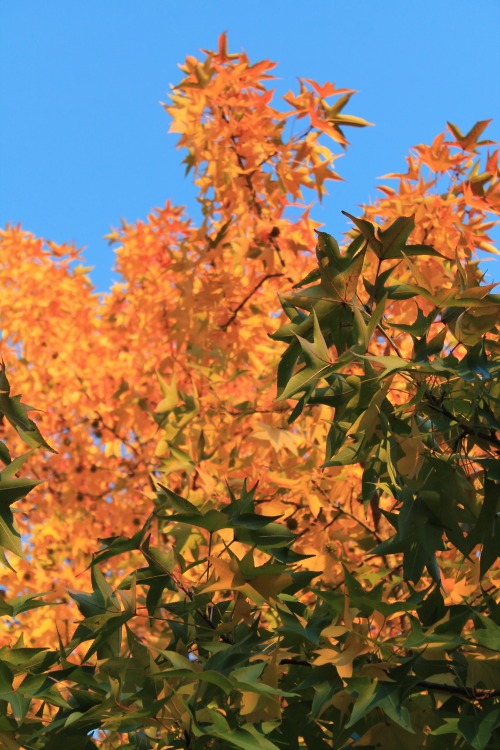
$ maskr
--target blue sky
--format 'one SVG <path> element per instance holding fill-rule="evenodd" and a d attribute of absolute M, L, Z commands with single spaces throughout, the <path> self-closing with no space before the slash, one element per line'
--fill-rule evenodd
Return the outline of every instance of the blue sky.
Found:
<path fill-rule="evenodd" d="M 1 121 L 0 225 L 19 221 L 26 229 L 55 242 L 74 241 L 85 248 L 85 260 L 95 268 L 90 277 L 101 292 L 112 280 L 113 251 L 102 237 L 123 218 L 134 222 L 170 198 L 196 215 L 195 191 L 180 164 L 183 154 L 175 149 L 175 135 L 168 135 L 169 119 L 159 102 L 166 100 L 169 87 L 182 77 L 176 65 L 201 48 L 214 49 L 219 33 L 227 31 L 232 52 L 244 48 L 254 62 L 267 57 L 279 62 L 277 87 L 279 94 L 291 89 L 297 76 L 359 90 L 347 111 L 376 123 L 376 127 L 347 131 L 352 147 L 335 165 L 347 183 L 331 185 L 329 197 L 312 214 L 334 235 L 347 227 L 341 209 L 357 214 L 357 205 L 376 197 L 377 176 L 405 168 L 404 156 L 413 144 L 431 141 L 451 120 L 465 132 L 479 119 L 495 118 L 488 131 L 489 138 L 500 141 L 500 98 L 498 94 L 500 3 L 496 0 L 417 0 L 378 0 L 254 1 L 90 0 L 3 0 L 0 11 L 0 56 L 3 109 Z M 488 265 L 490 273 L 500 280 L 500 263 Z"/>

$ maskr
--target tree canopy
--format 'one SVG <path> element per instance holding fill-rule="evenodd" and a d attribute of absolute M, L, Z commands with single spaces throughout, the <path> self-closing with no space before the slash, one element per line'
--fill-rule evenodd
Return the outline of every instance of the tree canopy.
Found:
<path fill-rule="evenodd" d="M 495 749 L 500 739 L 500 613 L 498 601 L 500 399 L 499 296 L 483 278 L 476 251 L 497 252 L 489 234 L 500 212 L 498 151 L 483 135 L 489 121 L 478 122 L 465 136 L 455 125 L 409 154 L 407 173 L 387 175 L 380 197 L 357 216 L 346 215 L 346 236 L 337 242 L 310 217 L 314 195 L 321 201 L 329 182 L 340 179 L 333 162 L 348 145 L 346 130 L 371 124 L 347 112 L 354 91 L 306 80 L 275 104 L 270 61 L 251 63 L 244 54 L 229 54 L 223 34 L 217 51 L 187 59 L 166 106 L 188 172 L 197 188 L 202 220 L 197 223 L 169 201 L 142 221 L 111 231 L 119 280 L 105 295 L 95 293 L 78 249 L 36 238 L 20 227 L 8 226 L 0 235 L 2 347 L 0 515 L 1 572 L 0 743 L 10 750 L 129 748 L 320 750 L 333 747 Z M 11 385 L 41 410 L 33 409 L 11 393 Z"/>

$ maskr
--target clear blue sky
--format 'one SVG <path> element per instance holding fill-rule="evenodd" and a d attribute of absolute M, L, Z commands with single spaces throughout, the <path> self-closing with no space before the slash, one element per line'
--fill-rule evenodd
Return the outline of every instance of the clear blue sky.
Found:
<path fill-rule="evenodd" d="M 106 290 L 112 278 L 113 252 L 102 238 L 123 217 L 131 222 L 143 217 L 170 198 L 177 204 L 186 204 L 194 214 L 194 190 L 180 165 L 182 154 L 175 149 L 175 136 L 167 134 L 169 119 L 158 101 L 165 101 L 170 84 L 180 80 L 177 64 L 201 48 L 214 49 L 219 34 L 226 29 L 231 50 L 245 49 L 253 61 L 268 57 L 279 62 L 277 88 L 282 93 L 294 86 L 297 75 L 360 90 L 352 100 L 348 111 L 376 123 L 376 127 L 347 131 L 352 146 L 336 166 L 348 183 L 332 185 L 329 196 L 313 215 L 335 234 L 346 228 L 340 209 L 356 213 L 358 204 L 376 197 L 377 176 L 405 168 L 404 156 L 412 145 L 430 141 L 450 120 L 466 131 L 479 119 L 494 118 L 488 137 L 500 141 L 500 98 L 498 93 L 500 0 L 415 0 L 313 0 L 271 0 L 250 2 L 219 0 L 3 0 L 0 9 L 0 56 L 3 109 L 1 120 L 0 225 L 17 221 L 37 235 L 60 242 L 73 240 L 85 248 L 85 259 L 96 268 L 90 275 L 99 290 Z M 500 280 L 499 264 L 488 266 L 495 277 Z"/>

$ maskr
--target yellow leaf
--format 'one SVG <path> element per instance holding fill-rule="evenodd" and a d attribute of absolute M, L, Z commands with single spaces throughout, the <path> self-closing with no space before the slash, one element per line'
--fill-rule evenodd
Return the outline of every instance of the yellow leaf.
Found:
<path fill-rule="evenodd" d="M 3 750 L 22 750 L 22 746 L 18 744 L 18 743 L 13 732 L 0 732 L 0 748 Z"/>
<path fill-rule="evenodd" d="M 293 576 L 286 574 L 264 575 L 260 575 L 250 581 L 250 585 L 264 597 L 267 599 L 274 597 L 293 582 Z"/>
<path fill-rule="evenodd" d="M 157 375 L 161 390 L 164 397 L 157 405 L 155 409 L 155 413 L 164 413 L 173 410 L 177 405 L 179 401 L 179 397 L 176 385 L 176 378 L 174 376 L 169 386 L 159 373 Z"/>
<path fill-rule="evenodd" d="M 404 454 L 397 462 L 396 466 L 399 472 L 403 475 L 407 476 L 411 479 L 417 476 L 423 462 L 425 450 L 419 431 L 413 418 L 412 417 L 411 430 L 411 437 L 400 438 L 396 436 L 400 447 Z"/>
<path fill-rule="evenodd" d="M 321 636 L 327 638 L 338 638 L 347 632 L 346 626 L 334 625 L 333 624 L 328 626 L 321 631 Z"/>

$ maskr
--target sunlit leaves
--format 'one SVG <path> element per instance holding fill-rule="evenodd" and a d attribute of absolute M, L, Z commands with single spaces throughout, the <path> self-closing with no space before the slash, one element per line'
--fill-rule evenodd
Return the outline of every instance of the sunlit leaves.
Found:
<path fill-rule="evenodd" d="M 345 127 L 369 124 L 345 112 L 353 91 L 306 80 L 280 104 L 271 88 L 274 64 L 229 53 L 224 34 L 216 51 L 187 59 L 167 107 L 199 199 L 202 219 L 197 225 L 170 202 L 135 224 L 124 223 L 107 237 L 117 246 L 117 282 L 107 295 L 94 295 L 75 247 L 42 242 L 13 226 L 1 234 L 3 293 L 0 302 L 9 375 L 19 391 L 44 408 L 34 423 L 2 372 L 2 411 L 18 436 L 6 432 L 0 447 L 4 545 L 20 553 L 20 539 L 12 524 L 11 502 L 27 544 L 27 558 L 1 578 L 8 595 L 1 604 L 6 642 L 22 627 L 29 642 L 0 650 L 0 678 L 6 715 L 0 722 L 3 743 L 33 748 L 94 747 L 320 749 L 360 746 L 431 748 L 441 746 L 440 732 L 478 750 L 498 744 L 496 681 L 490 651 L 497 648 L 499 384 L 498 297 L 470 259 L 475 248 L 492 249 L 490 233 L 499 210 L 497 151 L 482 160 L 484 121 L 464 136 L 458 127 L 411 152 L 407 171 L 353 222 L 347 243 L 338 243 L 325 231 L 317 232 L 316 266 L 310 201 L 336 179 L 334 148 L 346 147 Z M 60 451 L 48 461 L 43 435 Z M 36 450 L 19 460 L 21 440 Z M 278 370 L 278 400 L 274 401 L 277 357 L 285 349 Z M 279 292 L 285 316 L 277 321 Z M 37 590 L 50 591 L 42 603 Z"/>
<path fill-rule="evenodd" d="M 356 577 L 345 569 L 346 599 L 344 622 L 351 624 L 347 611 L 368 619 L 374 611 L 389 613 L 392 606 L 406 607 L 415 595 L 410 584 L 419 585 L 424 578 L 434 581 L 438 592 L 443 580 L 443 569 L 451 553 L 474 566 L 470 553 L 479 558 L 479 576 L 484 577 L 498 559 L 498 477 L 495 469 L 499 445 L 498 424 L 486 404 L 494 392 L 498 398 L 500 364 L 497 349 L 487 336 L 498 332 L 500 301 L 488 285 L 471 285 L 471 270 L 459 269 L 460 290 L 433 292 L 434 287 L 410 255 L 440 257 L 432 247 L 406 244 L 415 227 L 413 217 L 397 218 L 386 230 L 376 230 L 367 220 L 350 217 L 359 231 L 350 245 L 364 241 L 379 260 L 373 281 L 364 278 L 364 289 L 355 281 L 350 298 L 352 334 L 348 340 L 342 328 L 333 324 L 334 315 L 319 317 L 316 312 L 319 297 L 306 306 L 299 304 L 307 296 L 307 283 L 315 280 L 313 271 L 304 279 L 299 297 L 287 296 L 287 304 L 308 310 L 308 317 L 297 322 L 308 335 L 307 345 L 299 338 L 302 355 L 292 340 L 284 355 L 278 381 L 281 395 L 300 397 L 294 383 L 311 369 L 313 354 L 319 360 L 317 327 L 329 345 L 327 388 L 314 381 L 298 403 L 297 417 L 309 402 L 309 409 L 322 405 L 333 411 L 326 447 L 326 467 L 363 466 L 362 501 L 393 525 L 397 533 L 367 544 L 372 560 L 399 558 L 402 577 L 408 584 L 408 603 L 388 604 L 383 583 L 367 594 Z M 377 709 L 411 736 L 417 727 L 404 701 L 419 683 L 439 691 L 439 682 L 415 677 L 419 670 L 405 672 L 402 665 L 395 669 L 400 678 L 394 682 L 389 674 L 380 681 L 358 676 L 348 681 L 348 689 L 356 697 L 347 727 L 360 728 L 366 715 Z M 334 292 L 340 304 L 349 266 L 349 249 L 342 251 L 328 235 L 320 235 L 317 269 L 326 285 L 325 268 L 336 268 Z M 456 649 L 457 639 L 447 634 L 444 603 L 435 606 L 433 593 L 420 599 L 422 624 L 437 623 L 435 636 L 423 632 L 406 642 L 410 646 L 442 643 Z M 474 747 L 485 748 L 498 725 L 486 709 L 477 721 L 466 712 L 435 729 L 434 734 L 449 732 L 463 720 L 461 736 Z M 383 260 L 403 260 L 418 284 L 400 284 L 417 303 L 413 323 L 396 315 L 394 280 L 404 274 L 404 264 L 382 271 Z M 454 626 L 450 609 L 449 630 L 463 629 L 471 612 L 477 612 L 476 643 L 495 641 L 489 620 L 473 607 L 463 610 Z M 352 676 L 352 669 L 334 649 L 322 648 L 315 665 L 335 664 L 342 677 Z M 450 342 L 457 341 L 464 348 L 458 358 L 450 350 Z M 459 324 L 464 317 L 475 320 L 465 332 Z M 475 584 L 464 579 L 463 590 L 474 590 Z M 445 685 L 450 683 L 444 662 L 438 667 L 446 677 Z M 295 372 L 293 365 L 303 359 L 305 366 Z M 415 747 L 423 747 L 426 741 L 421 734 Z M 384 509 L 379 507 L 382 492 L 387 498 Z M 496 478 L 487 478 L 490 465 Z M 345 641 L 346 654 L 354 643 Z M 369 729 L 363 737 L 376 736 Z M 487 300 L 484 315 L 479 312 Z M 286 312 L 293 322 L 292 309 Z M 358 649 L 352 659 L 364 652 Z M 278 333 L 275 338 L 288 341 Z"/>
<path fill-rule="evenodd" d="M 5 363 L 2 361 L 0 367 L 0 413 L 6 417 L 19 434 L 24 443 L 35 447 L 42 446 L 50 451 L 55 452 L 46 442 L 42 436 L 37 426 L 28 416 L 28 412 L 31 408 L 20 401 L 21 396 L 10 397 L 10 385 L 6 375 Z"/>
<path fill-rule="evenodd" d="M 352 220 L 366 240 L 370 248 L 380 260 L 390 260 L 401 259 L 405 254 L 410 256 L 417 255 L 439 256 L 438 252 L 432 247 L 424 245 L 407 245 L 406 243 L 415 226 L 414 217 L 400 217 L 385 230 L 379 229 L 375 232 L 373 225 L 364 219 L 357 218 L 344 211 L 345 215 Z"/>

